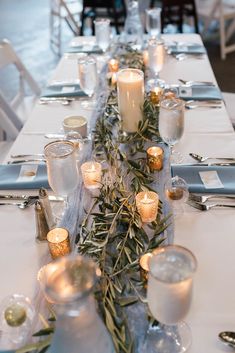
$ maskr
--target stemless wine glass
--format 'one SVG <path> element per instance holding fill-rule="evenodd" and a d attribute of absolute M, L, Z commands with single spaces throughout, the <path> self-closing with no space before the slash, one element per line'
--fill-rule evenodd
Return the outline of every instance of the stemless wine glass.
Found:
<path fill-rule="evenodd" d="M 89 57 L 84 57 L 79 59 L 78 62 L 78 67 L 79 79 L 81 88 L 90 98 L 93 97 L 97 86 L 98 81 L 97 72 L 97 64 L 95 58 L 91 56 L 87 56 Z M 82 102 L 82 107 L 86 109 L 94 109 L 95 107 L 96 102 L 93 98 L 93 101 L 88 101 L 86 100 Z"/>
<path fill-rule="evenodd" d="M 101 48 L 104 53 L 108 48 L 110 44 L 110 20 L 108 19 L 101 18 L 94 21 L 95 27 L 95 31 L 96 41 L 97 45 Z"/>
<path fill-rule="evenodd" d="M 184 102 L 177 98 L 170 98 L 164 99 L 160 102 L 159 121 L 159 131 L 160 135 L 163 140 L 171 149 L 171 163 L 178 163 L 182 162 L 183 158 L 180 153 L 176 153 L 172 151 L 173 147 L 181 138 L 183 134 L 184 130 Z"/>
<path fill-rule="evenodd" d="M 159 73 L 162 69 L 164 64 L 165 52 L 164 43 L 162 40 L 154 38 L 153 38 L 148 41 L 148 46 L 149 64 L 149 68 L 152 74 L 157 77 L 159 76 Z"/>
<path fill-rule="evenodd" d="M 146 9 L 146 29 L 152 38 L 156 38 L 160 37 L 161 31 L 161 8 L 155 8 L 151 9 Z"/>
<path fill-rule="evenodd" d="M 189 326 L 182 321 L 188 312 L 191 305 L 193 277 L 197 267 L 197 262 L 193 254 L 187 249 L 181 246 L 175 245 L 169 245 L 155 250 L 149 261 L 149 272 L 147 294 L 148 305 L 153 317 L 159 321 L 159 325 L 150 327 L 147 334 L 146 343 L 147 347 L 146 352 L 150 353 L 155 352 L 167 353 L 172 352 L 178 353 L 185 352 L 189 347 L 191 343 L 191 334 Z"/>
<path fill-rule="evenodd" d="M 55 141 L 48 144 L 44 147 L 44 153 L 46 158 L 48 178 L 49 184 L 56 195 L 61 196 L 65 199 L 65 204 L 62 206 L 67 207 L 67 199 L 68 195 L 72 193 L 75 189 L 78 183 L 78 170 L 76 160 L 76 148 L 71 141 L 59 140 L 61 141 Z M 64 210 L 60 208 L 54 209 L 55 217 L 56 215 L 57 221 L 61 219 L 64 213 Z"/>

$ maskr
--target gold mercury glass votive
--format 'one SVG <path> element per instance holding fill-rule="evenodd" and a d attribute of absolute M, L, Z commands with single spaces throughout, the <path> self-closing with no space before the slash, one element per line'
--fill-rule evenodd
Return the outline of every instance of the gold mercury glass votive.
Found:
<path fill-rule="evenodd" d="M 159 105 L 161 99 L 163 95 L 164 90 L 162 89 L 164 88 L 159 87 L 155 87 L 151 89 L 150 94 L 150 101 L 154 104 Z"/>
<path fill-rule="evenodd" d="M 157 146 L 152 146 L 147 149 L 147 162 L 149 167 L 151 171 L 160 171 L 163 167 L 163 160 L 164 152 L 162 148 Z"/>
<path fill-rule="evenodd" d="M 119 68 L 119 64 L 118 60 L 114 59 L 110 59 L 112 60 L 109 60 L 108 65 L 108 71 L 111 72 L 115 73 L 118 72 Z"/>
<path fill-rule="evenodd" d="M 55 258 L 61 257 L 70 253 L 71 251 L 69 235 L 67 229 L 63 228 L 55 228 L 48 232 L 47 237 L 49 248 L 52 259 L 57 259 Z"/>
<path fill-rule="evenodd" d="M 152 191 L 148 191 L 144 192 L 141 192 L 136 195 L 136 203 L 137 209 L 140 215 L 141 219 L 143 223 L 147 223 L 155 221 L 157 215 L 159 199 L 158 194 Z"/>
<path fill-rule="evenodd" d="M 83 180 L 84 184 L 87 189 L 93 189 L 100 188 L 101 186 L 101 180 L 102 168 L 100 163 L 92 161 L 90 161 L 82 164 L 81 168 Z"/>

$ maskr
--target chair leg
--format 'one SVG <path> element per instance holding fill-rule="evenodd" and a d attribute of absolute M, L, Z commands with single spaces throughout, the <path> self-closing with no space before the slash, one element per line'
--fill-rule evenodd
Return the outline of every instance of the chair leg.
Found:
<path fill-rule="evenodd" d="M 225 47 L 226 47 L 225 30 L 225 23 L 223 15 L 221 13 L 220 20 L 220 44 L 221 56 L 222 60 L 226 59 L 226 52 Z"/>

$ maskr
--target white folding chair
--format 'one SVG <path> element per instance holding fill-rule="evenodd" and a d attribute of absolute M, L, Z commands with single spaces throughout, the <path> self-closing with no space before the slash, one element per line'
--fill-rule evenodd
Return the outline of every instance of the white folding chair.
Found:
<path fill-rule="evenodd" d="M 214 20 L 218 21 L 220 29 L 220 42 L 221 58 L 225 59 L 227 54 L 235 50 L 235 43 L 229 45 L 227 44 L 229 40 L 235 32 L 235 0 L 198 0 L 196 1 L 198 17 L 202 20 L 204 24 L 204 28 L 202 33 L 202 37 L 206 33 L 210 25 Z"/>
<path fill-rule="evenodd" d="M 6 97 L 2 91 L 0 91 L 0 128 L 5 132 L 7 139 L 15 139 L 18 133 L 27 119 L 32 108 L 37 98 L 40 94 L 40 88 L 19 58 L 8 40 L 4 39 L 5 40 L 0 41 L 0 70 L 6 69 L 6 67 L 10 66 L 14 66 L 18 74 L 18 78 L 19 86 L 16 93 L 13 98 L 9 102 Z M 28 96 L 26 90 L 26 83 L 32 92 L 31 96 Z"/>
<path fill-rule="evenodd" d="M 62 27 L 62 21 L 65 21 L 71 30 L 73 34 L 78 36 L 80 34 L 80 30 L 81 26 L 80 17 L 82 10 L 82 0 L 50 0 L 50 41 L 52 50 L 58 55 L 61 55 Z"/>
<path fill-rule="evenodd" d="M 224 100 L 227 111 L 232 123 L 234 128 L 235 128 L 235 93 L 230 93 L 224 92 L 222 93 Z"/>

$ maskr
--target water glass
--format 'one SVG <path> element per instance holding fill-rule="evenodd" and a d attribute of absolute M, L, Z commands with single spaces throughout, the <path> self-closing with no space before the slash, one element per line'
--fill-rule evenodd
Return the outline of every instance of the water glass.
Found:
<path fill-rule="evenodd" d="M 159 38 L 161 33 L 161 8 L 155 8 L 151 9 L 146 9 L 146 29 L 150 36 L 155 38 Z"/>
<path fill-rule="evenodd" d="M 173 147 L 181 138 L 183 134 L 184 130 L 184 102 L 177 98 L 168 98 L 164 99 L 160 102 L 159 121 L 159 132 L 162 139 L 171 149 L 171 153 L 173 148 Z M 173 152 L 171 158 L 171 163 L 180 163 L 182 160 L 182 156 L 178 153 Z"/>
<path fill-rule="evenodd" d="M 101 48 L 104 53 L 108 48 L 110 44 L 110 20 L 101 18 L 94 21 L 95 27 L 95 31 L 96 41 L 97 45 Z"/>
<path fill-rule="evenodd" d="M 174 245 L 168 245 L 154 250 L 153 255 L 149 261 L 149 272 L 147 292 L 147 298 L 150 311 L 153 316 L 160 324 L 156 327 L 150 328 L 147 335 L 147 352 L 160 352 L 164 353 L 168 352 L 185 352 L 189 347 L 191 343 L 191 334 L 189 326 L 182 321 L 188 312 L 190 307 L 192 296 L 193 276 L 197 267 L 197 262 L 192 252 L 182 246 Z"/>
<path fill-rule="evenodd" d="M 148 47 L 149 63 L 149 67 L 150 71 L 155 75 L 153 76 L 158 76 L 160 71 L 162 70 L 164 64 L 165 54 L 164 42 L 162 40 L 158 40 L 154 38 L 153 38 L 148 41 Z"/>
<path fill-rule="evenodd" d="M 78 60 L 78 69 L 79 75 L 80 85 L 83 91 L 90 97 L 94 94 L 97 84 L 97 66 L 95 58 L 91 56 L 87 56 L 89 57 L 84 57 Z"/>
<path fill-rule="evenodd" d="M 76 148 L 74 144 L 70 141 L 61 140 L 59 141 L 55 141 L 48 144 L 44 147 L 44 152 L 46 160 L 47 167 L 47 171 L 49 184 L 52 189 L 56 195 L 61 196 L 65 198 L 65 206 L 67 206 L 67 199 L 68 195 L 72 193 L 75 189 L 78 183 L 78 171 L 76 157 Z M 60 220 L 63 215 L 63 210 L 60 208 L 55 216 Z"/>

